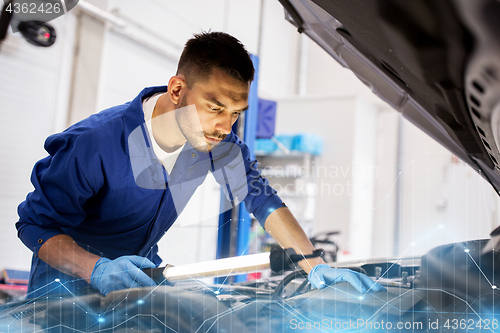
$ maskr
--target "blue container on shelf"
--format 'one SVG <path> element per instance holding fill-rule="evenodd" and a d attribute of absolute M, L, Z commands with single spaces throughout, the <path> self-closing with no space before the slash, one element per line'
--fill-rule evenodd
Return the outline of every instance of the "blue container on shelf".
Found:
<path fill-rule="evenodd" d="M 292 145 L 292 150 L 305 153 L 310 153 L 314 155 L 321 155 L 323 148 L 323 140 L 321 136 L 315 134 L 309 133 L 303 133 L 294 135 Z"/>
<path fill-rule="evenodd" d="M 321 136 L 310 133 L 302 133 L 294 135 L 283 134 L 276 136 L 276 139 L 283 144 L 286 148 L 292 152 L 309 153 L 315 155 L 321 155 L 323 148 L 323 140 Z M 270 139 L 256 139 L 255 149 L 258 154 L 271 154 L 277 151 L 281 151 L 277 145 Z"/>
<path fill-rule="evenodd" d="M 284 145 L 288 150 L 292 150 L 293 143 L 294 137 L 293 135 L 283 134 L 281 134 L 276 136 L 276 139 Z"/>
<path fill-rule="evenodd" d="M 278 149 L 277 145 L 270 139 L 256 139 L 255 144 L 255 151 L 261 154 L 268 154 L 272 153 Z"/>

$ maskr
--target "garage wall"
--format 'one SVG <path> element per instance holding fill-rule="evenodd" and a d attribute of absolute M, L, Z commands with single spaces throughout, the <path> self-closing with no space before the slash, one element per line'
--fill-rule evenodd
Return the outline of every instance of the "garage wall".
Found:
<path fill-rule="evenodd" d="M 401 248 L 400 253 L 408 253 L 423 254 L 437 245 L 474 239 L 489 238 L 489 234 L 498 223 L 495 219 L 498 196 L 487 182 L 477 173 L 463 162 L 459 160 L 413 125 L 404 121 L 404 141 L 402 183 L 403 193 L 401 240 Z"/>
<path fill-rule="evenodd" d="M 398 143 L 398 135 L 399 113 L 388 107 L 378 109 L 378 114 L 377 121 L 375 125 L 377 130 L 376 137 L 375 165 L 378 172 L 374 192 L 374 220 L 372 250 L 372 258 L 387 258 L 393 256 L 396 212 L 396 189 L 398 177 L 397 159 Z"/>
<path fill-rule="evenodd" d="M 284 12 L 283 8 L 279 2 L 274 0 L 264 0 L 264 9 L 263 24 L 260 55 L 259 98 L 276 99 L 292 96 L 298 94 L 299 64 L 299 44 L 300 36 L 295 27 L 284 19 Z"/>
<path fill-rule="evenodd" d="M 43 147 L 46 137 L 65 128 L 67 116 L 68 101 L 73 54 L 73 41 L 76 24 L 76 18 L 69 13 L 51 22 L 57 31 L 57 40 L 51 48 L 38 48 L 27 43 L 19 33 L 9 34 L 0 49 L 0 112 L 1 116 L 0 129 L 1 136 L 0 145 L 1 158 L 0 163 L 0 269 L 6 268 L 29 269 L 32 252 L 24 246 L 18 238 L 14 223 L 18 221 L 17 207 L 33 189 L 30 180 L 31 171 L 35 162 L 47 155 Z"/>
<path fill-rule="evenodd" d="M 400 114 L 389 108 L 379 109 L 376 162 L 379 172 L 375 190 L 373 254 L 374 258 L 421 255 L 434 247 L 443 244 L 473 239 L 488 238 L 491 231 L 499 224 L 498 215 L 498 196 L 491 187 L 481 176 L 412 124 L 405 120 L 400 121 Z M 401 225 L 399 234 L 395 236 L 397 190 L 400 185 L 401 208 L 399 217 Z M 397 141 L 401 140 L 402 148 L 400 175 L 397 168 Z M 395 249 L 395 237 L 399 240 L 399 250 Z M 398 128 L 401 124 L 402 136 L 398 139 Z"/>
<path fill-rule="evenodd" d="M 323 137 L 323 153 L 318 160 L 318 190 L 315 227 L 316 232 L 331 231 L 341 231 L 337 240 L 342 250 L 350 249 L 351 228 L 352 186 L 353 177 L 352 166 L 354 155 L 355 124 L 357 103 L 356 96 L 348 95 L 333 96 L 320 98 L 298 97 L 278 100 L 276 127 L 276 134 L 294 134 L 306 132 L 314 133 Z"/>
<path fill-rule="evenodd" d="M 308 47 L 308 56 L 307 89 L 307 94 L 312 95 L 341 94 L 349 94 L 362 95 L 368 101 L 373 103 L 378 102 L 378 98 L 348 69 L 343 67 L 334 60 L 331 56 L 311 40 Z"/>

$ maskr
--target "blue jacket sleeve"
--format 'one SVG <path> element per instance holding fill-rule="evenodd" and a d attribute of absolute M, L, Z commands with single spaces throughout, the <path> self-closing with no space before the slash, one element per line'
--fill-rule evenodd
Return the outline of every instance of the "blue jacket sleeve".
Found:
<path fill-rule="evenodd" d="M 74 151 L 72 138 L 63 134 L 57 134 L 46 139 L 45 148 L 50 155 L 35 164 L 31 177 L 31 181 L 34 187 L 34 191 L 28 194 L 25 201 L 18 206 L 19 220 L 16 224 L 18 235 L 25 245 L 37 255 L 40 247 L 50 238 L 56 235 L 64 233 L 62 228 L 76 226 L 84 220 L 86 215 L 84 208 L 85 203 L 95 192 L 87 181 L 80 168 L 78 159 Z"/>
<path fill-rule="evenodd" d="M 222 187 L 226 196 L 230 200 L 234 200 L 235 205 L 244 200 L 247 210 L 254 215 L 263 227 L 268 216 L 275 210 L 285 205 L 266 179 L 261 176 L 261 172 L 258 168 L 258 162 L 252 158 L 249 150 L 245 143 L 238 138 L 235 134 L 230 134 L 226 142 L 219 144 L 213 152 L 212 157 L 214 160 L 214 176 Z M 229 186 L 231 195 L 227 189 Z"/>

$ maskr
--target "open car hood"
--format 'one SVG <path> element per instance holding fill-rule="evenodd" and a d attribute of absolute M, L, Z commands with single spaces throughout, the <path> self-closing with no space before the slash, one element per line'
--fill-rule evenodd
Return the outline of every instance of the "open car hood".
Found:
<path fill-rule="evenodd" d="M 476 170 L 489 181 L 499 194 L 500 186 L 500 2 L 496 0 L 337 0 L 279 0 L 285 9 L 287 20 L 312 39 L 342 65 L 350 69 L 381 98 L 398 111 L 406 118 Z"/>

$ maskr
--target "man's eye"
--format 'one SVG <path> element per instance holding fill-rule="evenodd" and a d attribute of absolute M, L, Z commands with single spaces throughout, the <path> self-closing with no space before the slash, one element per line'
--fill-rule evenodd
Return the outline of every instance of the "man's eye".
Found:
<path fill-rule="evenodd" d="M 209 108 L 213 111 L 217 111 L 215 112 L 220 111 L 220 108 L 212 107 L 211 107 Z"/>

